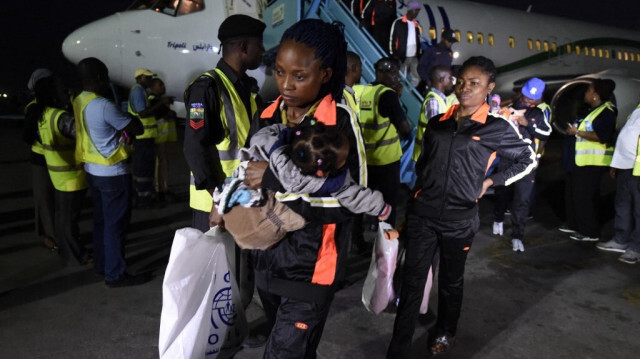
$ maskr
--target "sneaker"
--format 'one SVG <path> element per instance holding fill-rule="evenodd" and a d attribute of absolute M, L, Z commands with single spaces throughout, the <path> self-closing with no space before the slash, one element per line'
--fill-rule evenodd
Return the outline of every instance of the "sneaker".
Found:
<path fill-rule="evenodd" d="M 139 285 L 147 282 L 151 279 L 150 276 L 144 275 L 138 275 L 134 276 L 126 273 L 123 273 L 118 279 L 114 280 L 105 280 L 106 286 L 110 288 L 114 288 Z"/>
<path fill-rule="evenodd" d="M 514 252 L 521 251 L 519 252 L 524 252 L 524 247 L 522 241 L 519 239 L 512 239 L 512 248 Z"/>
<path fill-rule="evenodd" d="M 601 250 L 606 251 L 614 252 L 625 253 L 626 250 L 628 246 L 627 244 L 620 244 L 616 242 L 613 239 L 606 242 L 600 242 L 596 244 L 596 247 Z"/>
<path fill-rule="evenodd" d="M 599 241 L 599 238 L 595 237 L 590 237 L 576 232 L 575 234 L 570 235 L 570 238 L 577 241 L 584 241 L 595 242 Z"/>
<path fill-rule="evenodd" d="M 624 254 L 619 257 L 618 260 L 625 263 L 630 264 L 634 264 L 640 261 L 640 253 L 632 250 L 631 249 L 627 249 Z"/>
<path fill-rule="evenodd" d="M 565 225 L 558 227 L 558 230 L 564 233 L 574 233 L 576 232 L 567 226 Z"/>
<path fill-rule="evenodd" d="M 498 235 L 502 236 L 503 234 L 503 222 L 494 222 L 493 225 L 493 235 Z"/>

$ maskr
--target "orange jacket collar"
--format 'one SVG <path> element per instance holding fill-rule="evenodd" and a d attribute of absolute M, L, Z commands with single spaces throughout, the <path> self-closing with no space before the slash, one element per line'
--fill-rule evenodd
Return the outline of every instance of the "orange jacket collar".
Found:
<path fill-rule="evenodd" d="M 317 121 L 322 123 L 326 125 L 336 125 L 337 121 L 336 116 L 336 104 L 331 94 L 328 94 L 322 99 L 318 105 L 313 113 L 309 113 L 308 115 L 313 115 Z M 263 119 L 268 119 L 273 117 L 276 110 L 280 109 L 281 107 L 282 96 L 280 96 L 262 112 L 260 118 Z"/>
<path fill-rule="evenodd" d="M 485 124 L 488 115 L 490 110 L 490 106 L 485 102 L 471 115 L 471 119 L 479 123 Z M 453 105 L 440 119 L 440 121 L 444 121 L 449 119 L 456 113 L 460 106 L 461 105 Z"/>

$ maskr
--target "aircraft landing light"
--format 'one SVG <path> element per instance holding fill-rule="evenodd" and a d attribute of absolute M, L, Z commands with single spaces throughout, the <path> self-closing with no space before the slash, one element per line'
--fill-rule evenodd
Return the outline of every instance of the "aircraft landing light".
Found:
<path fill-rule="evenodd" d="M 459 52 L 455 51 L 453 54 L 453 58 L 456 58 L 456 60 L 459 56 Z"/>

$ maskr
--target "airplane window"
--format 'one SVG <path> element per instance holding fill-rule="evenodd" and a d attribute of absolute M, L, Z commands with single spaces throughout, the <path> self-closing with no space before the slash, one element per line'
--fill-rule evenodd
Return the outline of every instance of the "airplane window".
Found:
<path fill-rule="evenodd" d="M 434 27 L 430 27 L 429 29 L 429 33 L 430 39 L 435 40 L 437 38 L 436 29 Z"/>
<path fill-rule="evenodd" d="M 636 56 L 637 61 L 640 62 L 640 53 L 637 53 Z"/>
<path fill-rule="evenodd" d="M 136 0 L 126 9 L 129 10 L 140 10 L 147 9 L 151 8 L 154 3 L 158 1 L 156 0 Z"/>
<path fill-rule="evenodd" d="M 589 56 L 589 48 L 585 46 L 584 49 L 584 54 L 585 56 Z"/>
<path fill-rule="evenodd" d="M 603 51 L 602 49 L 598 49 L 598 57 L 601 58 L 603 57 Z"/>
<path fill-rule="evenodd" d="M 478 33 L 477 36 L 477 40 L 478 44 L 483 45 L 484 43 L 484 37 L 482 33 Z"/>
<path fill-rule="evenodd" d="M 490 46 L 493 46 L 494 44 L 494 36 L 493 34 L 489 34 L 488 37 L 488 41 Z"/>
<path fill-rule="evenodd" d="M 635 55 L 632 51 L 630 54 L 630 61 L 635 61 Z"/>
<path fill-rule="evenodd" d="M 580 46 L 576 45 L 575 47 L 575 51 L 577 55 L 580 55 L 581 54 L 581 50 Z"/>
<path fill-rule="evenodd" d="M 510 48 L 514 48 L 515 46 L 515 41 L 514 37 L 510 36 L 509 39 L 509 44 Z"/>
<path fill-rule="evenodd" d="M 571 54 L 572 52 L 572 46 L 569 44 L 566 45 L 566 50 L 567 54 Z"/>
<path fill-rule="evenodd" d="M 531 50 L 533 50 L 533 41 L 530 39 L 527 40 L 528 45 L 528 49 Z"/>
<path fill-rule="evenodd" d="M 627 61 L 629 60 L 629 55 L 627 51 L 625 51 L 624 54 L 624 60 Z"/>
<path fill-rule="evenodd" d="M 596 52 L 595 48 L 591 48 L 591 56 L 595 57 L 596 56 Z"/>
<path fill-rule="evenodd" d="M 618 60 L 622 60 L 623 59 L 623 55 L 621 51 L 617 51 L 617 56 Z"/>
<path fill-rule="evenodd" d="M 610 58 L 610 53 L 608 49 L 605 49 L 604 52 L 604 57 L 606 58 Z"/>
<path fill-rule="evenodd" d="M 536 40 L 535 42 L 536 46 L 536 50 L 539 51 L 541 51 L 541 44 L 540 40 Z"/>
<path fill-rule="evenodd" d="M 473 33 L 470 31 L 468 31 L 467 34 L 467 39 L 468 43 L 473 43 L 474 39 Z"/>
<path fill-rule="evenodd" d="M 544 51 L 547 52 L 549 51 L 549 45 L 548 41 L 544 41 L 543 44 Z"/>
<path fill-rule="evenodd" d="M 155 6 L 155 11 L 164 13 L 170 15 L 174 16 L 179 15 L 183 15 L 191 13 L 200 11 L 204 9 L 204 0 L 160 0 Z"/>
<path fill-rule="evenodd" d="M 459 42 L 461 38 L 461 34 L 459 30 L 455 30 L 455 36 L 458 42 Z"/>
<path fill-rule="evenodd" d="M 557 52 L 558 48 L 557 49 L 557 44 L 556 42 L 552 42 L 551 44 L 551 48 L 553 52 Z"/>

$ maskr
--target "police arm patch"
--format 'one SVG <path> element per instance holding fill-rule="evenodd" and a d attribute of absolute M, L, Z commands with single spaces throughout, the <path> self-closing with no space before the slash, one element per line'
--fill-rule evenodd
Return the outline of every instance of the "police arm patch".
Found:
<path fill-rule="evenodd" d="M 190 104 L 189 115 L 190 122 L 189 120 L 190 127 L 194 129 L 194 130 L 198 130 L 204 126 L 204 115 L 205 113 L 204 108 L 204 104 L 195 102 Z"/>

